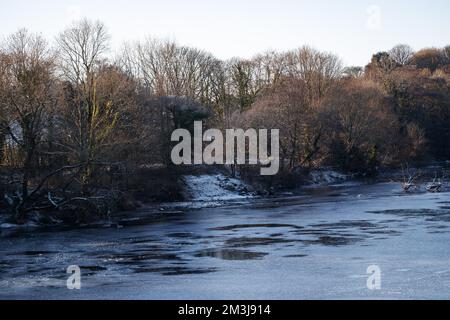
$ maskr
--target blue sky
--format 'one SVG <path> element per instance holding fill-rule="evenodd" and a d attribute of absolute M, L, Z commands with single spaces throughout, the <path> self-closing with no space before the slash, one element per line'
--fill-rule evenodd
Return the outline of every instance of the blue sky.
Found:
<path fill-rule="evenodd" d="M 220 0 L 129 0 L 125 1 L 103 0 L 49 0 L 31 1 L 20 0 L 10 1 L 0 0 L 0 36 L 5 36 L 22 27 L 38 32 L 51 39 L 74 19 L 85 17 L 102 20 L 106 25 L 112 37 L 112 49 L 118 49 L 122 41 L 141 39 L 148 35 L 156 37 L 176 39 L 179 43 L 198 47 L 212 53 L 223 60 L 235 56 L 248 58 L 259 52 L 269 49 L 284 50 L 298 47 L 307 44 L 322 50 L 334 52 L 340 56 L 346 65 L 365 65 L 370 59 L 371 55 L 377 51 L 389 49 L 399 43 L 408 43 L 415 49 L 432 46 L 441 47 L 450 43 L 450 1 L 446 0 L 371 0 L 312 0 Z"/>

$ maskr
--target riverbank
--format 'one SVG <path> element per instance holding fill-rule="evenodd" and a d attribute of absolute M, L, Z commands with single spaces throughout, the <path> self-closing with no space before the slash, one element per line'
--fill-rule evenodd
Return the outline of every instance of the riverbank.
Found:
<path fill-rule="evenodd" d="M 262 177 L 252 175 L 247 171 L 233 175 L 224 167 L 198 166 L 171 171 L 163 168 L 144 169 L 141 173 L 136 175 L 133 181 L 129 182 L 134 187 L 124 192 L 117 193 L 104 191 L 113 207 L 105 205 L 106 212 L 87 212 L 77 209 L 75 204 L 71 210 L 48 211 L 44 212 L 35 211 L 29 214 L 28 220 L 22 224 L 18 224 L 10 220 L 10 216 L 4 211 L 0 216 L 0 229 L 9 229 L 50 228 L 112 226 L 122 227 L 123 221 L 139 220 L 143 218 L 136 213 L 142 211 L 148 214 L 145 220 L 157 219 L 161 215 L 193 209 L 208 208 L 245 204 L 252 200 L 285 196 L 295 196 L 304 194 L 307 190 L 338 186 L 348 186 L 362 184 L 371 184 L 379 182 L 395 182 L 401 185 L 405 178 L 405 170 L 392 169 L 383 171 L 376 177 L 364 177 L 351 175 L 336 171 L 331 168 L 323 168 L 306 172 L 295 172 L 286 177 L 277 177 L 270 181 Z M 414 173 L 417 177 L 417 183 L 422 186 L 413 191 L 417 193 L 426 192 L 426 184 L 438 177 L 445 180 L 446 175 L 450 166 L 450 162 L 439 162 L 416 168 L 408 168 L 408 174 Z M 444 181 L 444 189 L 448 189 L 448 183 Z"/>

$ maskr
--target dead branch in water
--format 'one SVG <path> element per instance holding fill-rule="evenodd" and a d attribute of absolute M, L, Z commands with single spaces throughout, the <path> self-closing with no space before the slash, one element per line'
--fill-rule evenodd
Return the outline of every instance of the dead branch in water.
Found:
<path fill-rule="evenodd" d="M 406 192 L 416 191 L 416 190 L 420 189 L 420 185 L 416 183 L 416 181 L 421 174 L 420 171 L 416 170 L 412 172 L 410 170 L 408 164 L 406 164 L 406 171 L 404 166 L 402 164 L 402 172 L 403 176 L 402 189 Z"/>
<path fill-rule="evenodd" d="M 443 170 L 442 175 L 439 179 L 436 171 L 435 176 L 432 182 L 428 184 L 427 185 L 426 190 L 429 192 L 434 193 L 438 193 L 442 191 L 443 189 L 443 182 L 445 178 L 445 174 Z"/>

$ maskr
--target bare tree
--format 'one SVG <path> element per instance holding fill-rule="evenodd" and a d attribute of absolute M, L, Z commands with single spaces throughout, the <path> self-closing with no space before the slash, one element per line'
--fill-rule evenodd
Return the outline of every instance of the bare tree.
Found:
<path fill-rule="evenodd" d="M 100 21 L 93 22 L 83 19 L 62 32 L 57 39 L 59 54 L 60 67 L 65 77 L 74 83 L 80 84 L 91 85 L 92 77 L 99 65 L 103 56 L 109 48 L 109 36 L 104 25 Z"/>
<path fill-rule="evenodd" d="M 203 102 L 210 100 L 212 92 L 214 88 L 214 77 L 217 72 L 217 67 L 221 63 L 208 53 L 200 50 L 179 45 L 172 41 L 163 41 L 149 38 L 144 42 L 126 46 L 123 51 L 121 60 L 127 68 L 139 78 L 144 86 L 154 95 L 159 97 L 166 96 L 183 96 Z"/>
<path fill-rule="evenodd" d="M 342 63 L 338 57 L 332 54 L 321 52 L 309 47 L 305 46 L 297 50 L 286 53 L 287 67 L 287 73 L 288 75 L 298 79 L 302 79 L 306 84 L 310 101 L 313 102 L 324 97 L 327 91 L 335 81 L 335 80 L 341 78 L 343 71 Z"/>
<path fill-rule="evenodd" d="M 436 71 L 436 70 L 445 65 L 445 56 L 443 51 L 439 49 L 435 48 L 426 48 L 428 49 L 423 49 L 415 53 L 412 59 L 412 63 L 419 69 L 428 69 L 432 72 Z"/>
<path fill-rule="evenodd" d="M 40 188 L 30 191 L 30 181 L 36 174 L 37 157 L 40 151 L 41 144 L 45 141 L 46 129 L 45 125 L 54 101 L 54 96 L 52 90 L 54 84 L 53 75 L 54 62 L 52 53 L 49 49 L 45 40 L 39 36 L 22 29 L 7 39 L 1 63 L 0 92 L 0 112 L 2 130 L 9 138 L 11 150 L 18 150 L 20 165 L 20 187 L 17 193 L 17 197 L 11 203 L 15 212 L 16 221 L 22 221 L 25 217 L 30 199 Z"/>
<path fill-rule="evenodd" d="M 101 156 L 101 149 L 105 147 L 109 137 L 116 124 L 118 116 L 116 109 L 117 107 L 111 99 L 100 99 L 97 93 L 98 87 L 98 76 L 100 68 L 104 64 L 102 60 L 107 49 L 109 37 L 103 24 L 99 22 L 91 22 L 87 20 L 82 20 L 60 34 L 57 40 L 59 47 L 59 60 L 66 83 L 63 87 L 64 94 L 61 101 L 63 107 L 61 111 L 64 117 L 65 124 L 62 128 L 63 133 L 60 143 L 71 156 L 76 163 L 84 165 L 80 180 L 82 193 L 86 193 L 86 188 L 92 175 L 93 165 L 102 162 Z"/>
<path fill-rule="evenodd" d="M 414 50 L 408 45 L 403 44 L 399 44 L 390 50 L 389 53 L 390 58 L 398 64 L 403 66 L 409 64 L 414 54 Z"/>
<path fill-rule="evenodd" d="M 289 171 L 294 169 L 298 166 L 310 166 L 313 161 L 320 150 L 320 144 L 323 133 L 323 126 L 319 122 L 318 115 L 314 107 L 310 103 L 308 95 L 308 89 L 304 80 L 288 78 L 272 88 L 267 90 L 259 96 L 252 108 L 245 113 L 245 118 L 249 126 L 254 126 L 262 128 L 280 128 L 280 145 L 282 170 L 286 164 Z"/>
<path fill-rule="evenodd" d="M 348 79 L 337 87 L 333 89 L 322 103 L 322 111 L 326 117 L 327 142 L 332 162 L 341 166 L 346 170 L 351 171 L 365 170 L 370 171 L 375 169 L 376 163 L 391 153 L 397 143 L 395 133 L 399 128 L 398 119 L 390 111 L 390 107 L 379 85 L 373 81 L 362 79 Z"/>

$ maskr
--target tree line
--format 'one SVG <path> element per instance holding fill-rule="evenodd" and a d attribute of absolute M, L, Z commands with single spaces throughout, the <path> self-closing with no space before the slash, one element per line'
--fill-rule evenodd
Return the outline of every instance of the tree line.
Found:
<path fill-rule="evenodd" d="M 222 61 L 205 51 L 180 45 L 175 42 L 152 39 L 124 44 L 118 54 L 112 57 L 109 52 L 109 34 L 101 22 L 82 20 L 62 31 L 51 45 L 41 36 L 22 29 L 6 38 L 0 46 L 0 184 L 3 197 L 1 207 L 12 214 L 17 222 L 25 221 L 30 212 L 64 210 L 110 213 L 114 209 L 111 203 L 122 203 L 144 170 L 153 168 L 170 169 L 171 133 L 176 128 L 192 129 L 194 120 L 202 120 L 207 128 L 280 128 L 281 175 L 322 166 L 335 166 L 344 171 L 373 176 L 381 167 L 398 166 L 404 163 L 450 158 L 450 47 L 425 49 L 415 52 L 408 45 L 398 45 L 388 52 L 377 52 L 366 67 L 344 67 L 338 56 L 305 46 L 285 52 L 267 51 L 250 59 L 233 59 Z"/>

